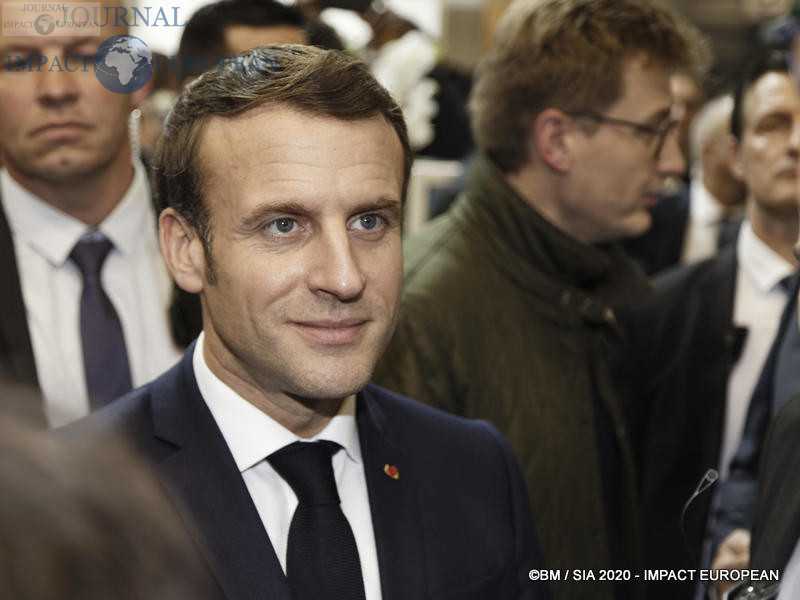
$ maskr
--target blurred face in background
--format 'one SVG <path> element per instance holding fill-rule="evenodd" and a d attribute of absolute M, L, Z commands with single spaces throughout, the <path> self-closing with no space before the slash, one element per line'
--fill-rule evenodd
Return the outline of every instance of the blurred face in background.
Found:
<path fill-rule="evenodd" d="M 146 86 L 134 94 L 118 94 L 106 89 L 95 76 L 94 56 L 100 44 L 113 35 L 125 33 L 124 29 L 113 27 L 113 16 L 108 25 L 85 36 L 43 35 L 0 36 L 0 142 L 6 167 L 17 179 L 42 180 L 52 184 L 65 183 L 92 175 L 117 162 L 130 161 L 128 130 L 128 114 L 146 95 Z M 14 3 L 3 3 L 3 9 Z"/>
<path fill-rule="evenodd" d="M 780 72 L 768 72 L 755 81 L 745 95 L 742 108 L 742 134 L 736 149 L 733 163 L 734 173 L 747 185 L 749 197 L 762 209 L 771 213 L 795 215 L 797 210 L 797 188 L 798 160 L 800 156 L 800 92 L 788 73 Z"/>
<path fill-rule="evenodd" d="M 678 72 L 671 75 L 669 83 L 672 100 L 672 115 L 677 121 L 677 132 L 680 148 L 688 163 L 689 153 L 689 132 L 692 121 L 703 104 L 704 98 L 703 92 L 694 79 L 687 74 Z"/>

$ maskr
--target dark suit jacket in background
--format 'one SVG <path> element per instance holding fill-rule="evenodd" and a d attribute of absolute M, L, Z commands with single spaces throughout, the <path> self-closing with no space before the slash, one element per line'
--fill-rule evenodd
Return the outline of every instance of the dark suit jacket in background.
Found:
<path fill-rule="evenodd" d="M 686 525 L 691 551 L 686 548 L 680 529 L 680 511 L 709 467 L 718 467 L 724 424 L 728 376 L 741 350 L 743 336 L 733 326 L 733 309 L 737 264 L 734 243 L 714 258 L 668 272 L 655 281 L 657 295 L 617 313 L 629 345 L 626 349 L 628 361 L 621 361 L 618 378 L 625 392 L 643 501 L 645 554 L 647 568 L 670 569 L 698 568 L 711 494 L 707 493 L 696 500 L 687 513 Z M 648 598 L 692 598 L 695 582 L 652 582 Z"/>
<path fill-rule="evenodd" d="M 37 390 L 39 386 L 32 346 L 27 321 L 27 315 L 23 299 L 12 236 L 5 214 L 0 203 L 0 295 L 0 376 L 14 382 L 28 385 Z M 185 292 L 174 286 L 172 303 L 169 310 L 173 338 L 178 346 L 185 348 L 199 333 L 202 328 L 202 321 L 199 297 Z M 41 425 L 45 424 L 43 406 L 37 410 Z"/>
<path fill-rule="evenodd" d="M 631 258 L 640 266 L 647 275 L 654 275 L 678 264 L 680 260 L 689 218 L 690 187 L 687 181 L 675 194 L 659 196 L 658 203 L 650 211 L 652 221 L 650 229 L 641 236 L 624 241 L 622 245 Z"/>
<path fill-rule="evenodd" d="M 800 536 L 800 442 L 800 395 L 787 402 L 775 418 L 769 432 L 762 453 L 763 459 L 759 482 L 759 488 L 751 539 L 751 567 L 758 569 L 785 569 Z"/>
<path fill-rule="evenodd" d="M 795 277 L 794 285 L 789 294 L 789 300 L 783 312 L 777 332 L 751 399 L 746 419 L 741 443 L 732 461 L 729 476 L 720 489 L 719 500 L 714 531 L 714 543 L 715 549 L 734 529 L 741 528 L 749 530 L 752 526 L 753 516 L 758 494 L 758 481 L 763 445 L 773 416 L 774 408 L 773 388 L 779 353 L 788 327 L 792 326 L 797 327 L 797 299 L 799 278 Z"/>
<path fill-rule="evenodd" d="M 521 473 L 509 446 L 494 427 L 485 422 L 460 419 L 370 385 L 358 395 L 356 417 L 372 516 L 384 600 L 505 600 L 540 597 L 544 591 L 528 579 L 527 570 L 543 566 L 530 517 L 528 499 Z M 261 599 L 290 600 L 287 582 L 254 504 L 225 441 L 197 387 L 192 368 L 192 345 L 181 362 L 160 378 L 62 430 L 58 434 L 79 439 L 110 437 L 128 439 L 167 484 L 186 521 L 195 523 L 210 567 L 226 598 L 241 600 Z M 396 466 L 400 477 L 394 480 L 383 472 L 386 465 Z"/>

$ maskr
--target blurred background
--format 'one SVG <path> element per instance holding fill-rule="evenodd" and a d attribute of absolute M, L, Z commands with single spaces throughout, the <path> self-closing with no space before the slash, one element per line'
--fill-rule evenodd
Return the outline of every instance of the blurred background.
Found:
<path fill-rule="evenodd" d="M 292 5 L 334 30 L 345 49 L 365 60 L 403 108 L 417 157 L 410 185 L 406 214 L 406 233 L 410 233 L 451 204 L 462 182 L 461 177 L 468 165 L 473 149 L 466 108 L 473 70 L 490 41 L 497 21 L 511 0 L 280 0 L 283 4 Z M 673 90 L 683 123 L 682 134 L 686 139 L 690 120 L 706 99 L 730 91 L 734 80 L 757 46 L 788 48 L 796 27 L 789 14 L 800 12 L 800 0 L 661 0 L 703 32 L 711 52 L 708 73 L 699 82 L 696 78 Z M 153 51 L 169 56 L 176 55 L 184 23 L 206 0 L 183 0 L 178 8 L 160 1 L 135 0 L 128 4 L 155 14 L 161 9 L 170 17 L 170 27 L 151 17 L 151 25 L 132 28 L 131 33 L 142 39 Z M 152 138 L 159 136 L 160 117 L 164 117 L 175 94 L 156 95 L 148 108 L 154 113 Z"/>

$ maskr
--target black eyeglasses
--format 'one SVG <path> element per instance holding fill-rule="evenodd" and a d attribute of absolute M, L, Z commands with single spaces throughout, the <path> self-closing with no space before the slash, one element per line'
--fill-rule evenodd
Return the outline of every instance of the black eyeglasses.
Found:
<path fill-rule="evenodd" d="M 669 117 L 665 118 L 657 124 L 653 125 L 609 117 L 595 113 L 574 111 L 566 113 L 572 117 L 589 119 L 602 124 L 616 125 L 628 127 L 647 138 L 653 158 L 658 158 L 668 134 L 674 129 L 678 122 L 676 119 Z"/>

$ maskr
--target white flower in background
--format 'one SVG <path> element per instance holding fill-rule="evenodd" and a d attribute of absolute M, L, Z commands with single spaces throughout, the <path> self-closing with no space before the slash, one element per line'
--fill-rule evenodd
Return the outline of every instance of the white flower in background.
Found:
<path fill-rule="evenodd" d="M 326 8 L 320 12 L 319 18 L 323 22 L 334 29 L 343 43 L 345 49 L 358 55 L 362 55 L 364 50 L 372 37 L 372 29 L 369 24 L 356 13 L 351 10 L 332 8 Z"/>
<path fill-rule="evenodd" d="M 400 38 L 383 45 L 371 65 L 371 69 L 377 80 L 391 93 L 402 109 L 407 124 L 410 142 L 415 150 L 426 146 L 433 140 L 434 130 L 431 121 L 438 111 L 438 104 L 434 98 L 439 88 L 434 80 L 426 77 L 436 64 L 436 45 L 429 37 L 418 31 L 410 31 Z"/>

